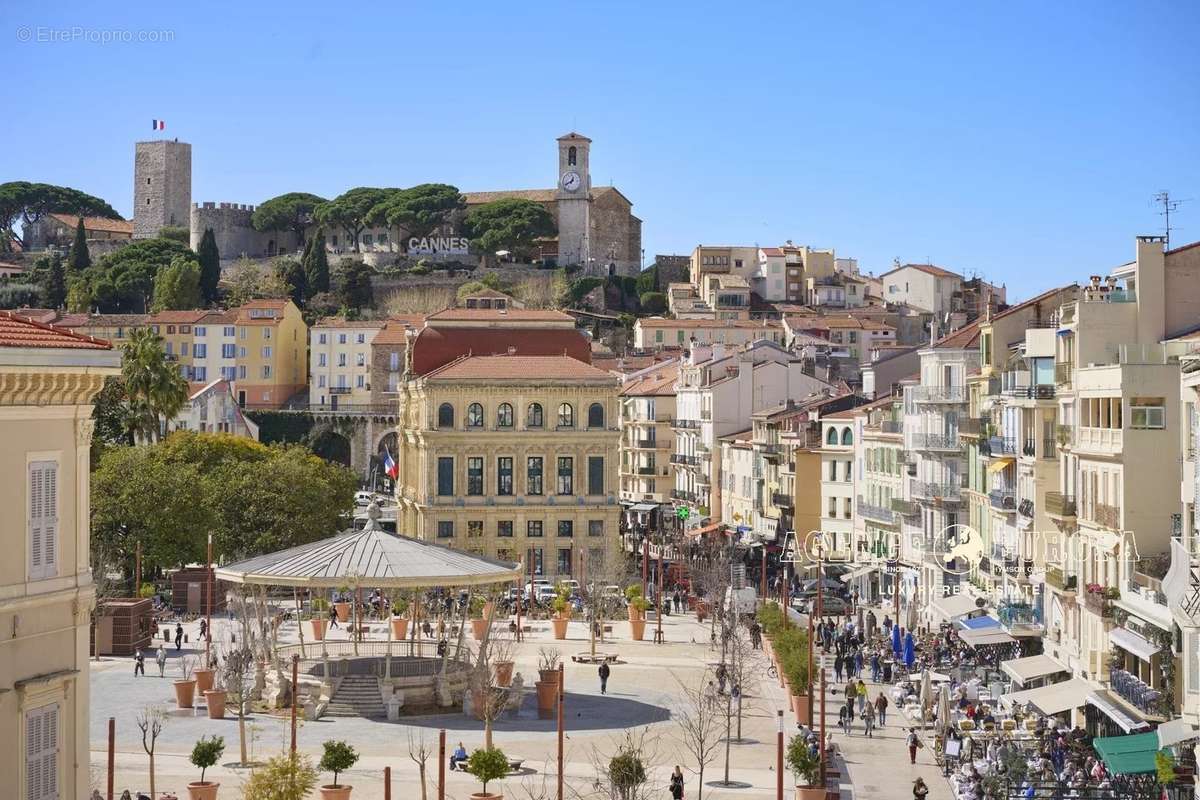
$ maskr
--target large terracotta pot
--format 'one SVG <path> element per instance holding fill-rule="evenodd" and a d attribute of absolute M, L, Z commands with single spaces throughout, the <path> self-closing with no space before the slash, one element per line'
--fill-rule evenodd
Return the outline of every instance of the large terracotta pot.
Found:
<path fill-rule="evenodd" d="M 176 695 L 177 707 L 182 708 L 193 708 L 196 683 L 193 679 L 184 681 L 174 681 L 174 687 Z"/>
<path fill-rule="evenodd" d="M 557 685 L 559 681 L 559 672 L 556 668 L 552 670 L 539 670 L 539 677 L 541 682 L 546 683 L 550 683 Z"/>
<path fill-rule="evenodd" d="M 503 795 L 497 793 L 487 792 L 489 793 L 477 792 L 470 795 L 471 800 L 503 800 Z"/>
<path fill-rule="evenodd" d="M 348 622 L 350 617 L 350 612 L 351 606 L 349 602 L 336 602 L 334 605 L 339 622 Z"/>
<path fill-rule="evenodd" d="M 199 668 L 194 670 L 193 674 L 196 684 L 196 693 L 201 695 L 205 692 L 213 688 L 214 676 L 214 670 Z"/>
<path fill-rule="evenodd" d="M 795 786 L 795 800 L 826 800 L 826 789 L 821 787 Z"/>
<path fill-rule="evenodd" d="M 207 781 L 189 783 L 187 787 L 190 800 L 215 800 L 217 796 L 217 792 L 219 787 L 219 783 Z"/>
<path fill-rule="evenodd" d="M 393 639 L 400 641 L 407 639 L 409 620 L 407 617 L 402 617 L 392 616 L 391 623 Z"/>
<path fill-rule="evenodd" d="M 488 629 L 488 621 L 485 619 L 472 619 L 472 629 L 475 640 L 480 641 L 483 639 Z"/>
<path fill-rule="evenodd" d="M 799 694 L 791 694 L 791 701 L 797 723 L 807 724 L 809 717 L 809 698 L 807 693 Z"/>
<path fill-rule="evenodd" d="M 564 640 L 566 637 L 567 627 L 570 620 L 565 617 L 556 617 L 552 619 L 553 632 L 555 640 Z"/>
<path fill-rule="evenodd" d="M 321 797 L 325 800 L 349 800 L 353 786 L 346 785 L 336 786 L 326 785 L 320 787 Z"/>
<path fill-rule="evenodd" d="M 210 719 L 223 719 L 225 710 L 227 693 L 226 690 L 208 690 L 203 693 L 207 708 L 207 712 Z"/>
<path fill-rule="evenodd" d="M 482 614 L 484 619 L 491 619 L 495 610 L 495 603 L 492 601 L 484 602 Z"/>
<path fill-rule="evenodd" d="M 543 681 L 539 681 L 535 683 L 537 695 L 537 701 L 539 718 L 548 719 L 555 717 L 555 712 L 559 688 L 557 683 L 548 683 Z"/>
<path fill-rule="evenodd" d="M 494 663 L 495 673 L 495 681 L 498 686 L 507 687 L 511 685 L 514 668 L 514 662 L 510 661 L 498 661 Z"/>
<path fill-rule="evenodd" d="M 322 617 L 315 617 L 309 620 L 314 640 L 319 641 L 324 640 L 328 622 L 326 618 Z"/>
<path fill-rule="evenodd" d="M 698 602 L 695 607 L 696 617 L 698 622 L 704 622 L 708 614 L 708 604 L 704 602 Z"/>
<path fill-rule="evenodd" d="M 627 612 L 628 620 L 632 622 L 639 619 L 644 619 L 644 612 L 634 606 L 631 604 L 627 606 Z"/>
<path fill-rule="evenodd" d="M 630 626 L 632 639 L 635 641 L 642 641 L 643 639 L 646 623 L 645 619 L 639 619 L 637 620 L 630 620 Z"/>

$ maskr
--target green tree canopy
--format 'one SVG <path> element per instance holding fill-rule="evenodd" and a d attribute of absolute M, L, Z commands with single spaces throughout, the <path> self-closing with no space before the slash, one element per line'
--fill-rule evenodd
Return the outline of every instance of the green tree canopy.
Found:
<path fill-rule="evenodd" d="M 198 245 L 197 256 L 200 266 L 200 287 L 202 300 L 205 305 L 210 305 L 218 299 L 218 286 L 220 278 L 220 255 L 212 228 L 207 228 L 204 233 Z"/>
<path fill-rule="evenodd" d="M 227 275 L 228 290 L 225 298 L 227 306 L 235 307 L 257 298 L 281 298 L 290 296 L 290 289 L 274 269 L 265 269 L 256 262 L 249 259 L 240 259 L 231 266 Z"/>
<path fill-rule="evenodd" d="M 179 256 L 192 257 L 192 251 L 178 242 L 160 238 L 136 241 L 102 257 L 80 275 L 71 279 L 68 306 L 74 311 L 87 311 L 95 307 L 102 313 L 142 313 L 148 309 L 154 288 L 154 281 L 160 269 L 168 266 Z"/>
<path fill-rule="evenodd" d="M 16 232 L 18 223 L 28 226 L 40 220 L 47 213 L 63 213 L 78 216 L 96 216 L 120 220 L 121 216 L 104 200 L 69 187 L 22 181 L 14 181 L 0 184 L 0 229 L 5 234 L 0 237 L 0 242 L 7 250 L 13 240 L 24 247 L 26 243 L 24 237 Z"/>
<path fill-rule="evenodd" d="M 71 273 L 76 274 L 80 273 L 91 266 L 91 261 L 83 218 L 80 217 L 77 224 L 75 235 L 69 256 L 68 267 Z"/>
<path fill-rule="evenodd" d="M 330 276 L 324 228 L 320 227 L 317 231 L 315 236 L 307 243 L 302 262 L 304 267 L 307 299 L 319 294 L 330 292 Z"/>
<path fill-rule="evenodd" d="M 188 399 L 187 384 L 175 363 L 165 355 L 162 337 L 147 327 L 132 329 L 129 340 L 122 346 L 122 372 L 130 427 L 134 440 L 157 441 L 163 423 L 176 415 Z"/>
<path fill-rule="evenodd" d="M 168 266 L 159 270 L 154 280 L 154 290 L 151 311 L 156 312 L 167 310 L 184 310 L 198 308 L 202 302 L 200 283 L 201 275 L 200 264 L 191 256 L 176 256 Z"/>
<path fill-rule="evenodd" d="M 275 264 L 275 272 L 279 280 L 287 286 L 290 298 L 300 308 L 304 308 L 306 298 L 308 294 L 306 273 L 301 259 L 289 256 L 284 256 L 276 259 Z"/>
<path fill-rule="evenodd" d="M 342 306 L 348 309 L 363 309 L 370 308 L 373 304 L 373 298 L 372 277 L 374 273 L 373 269 L 360 261 L 354 261 L 343 265 L 339 271 L 337 283 L 337 297 Z"/>
<path fill-rule="evenodd" d="M 138 540 L 148 564 L 167 567 L 203 560 L 208 531 L 212 531 L 219 561 L 231 561 L 309 542 L 335 534 L 341 527 L 340 515 L 351 508 L 357 481 L 351 470 L 321 460 L 300 446 L 266 445 L 235 435 L 180 431 L 151 446 L 113 448 L 104 453 L 92 478 L 93 537 L 98 545 L 130 557 Z"/>
<path fill-rule="evenodd" d="M 252 217 L 252 224 L 256 230 L 263 231 L 270 230 L 295 232 L 299 241 L 303 243 L 305 230 L 314 222 L 314 209 L 328 201 L 315 194 L 303 192 L 290 192 L 272 198 L 263 202 L 256 207 Z"/>
<path fill-rule="evenodd" d="M 362 231 L 369 226 L 376 208 L 389 199 L 398 190 L 372 187 L 357 187 L 349 190 L 335 198 L 319 205 L 314 211 L 314 218 L 323 225 L 337 227 L 343 230 L 352 243 L 353 252 L 359 252 L 359 242 Z"/>
<path fill-rule="evenodd" d="M 56 252 L 48 258 L 48 263 L 44 278 L 41 283 L 42 289 L 42 302 L 46 307 L 56 309 L 63 307 L 66 300 L 67 287 L 65 266 L 60 255 Z"/>
<path fill-rule="evenodd" d="M 507 198 L 478 206 L 468 212 L 464 226 L 466 233 L 472 240 L 472 247 L 485 254 L 505 250 L 524 257 L 530 257 L 533 253 L 538 239 L 555 235 L 557 230 L 553 217 L 541 204 L 530 200 L 515 198 Z"/>
<path fill-rule="evenodd" d="M 403 228 L 410 237 L 425 237 L 447 221 L 453 213 L 465 208 L 465 201 L 457 187 L 445 184 L 427 183 L 394 192 L 373 210 L 371 223 Z"/>

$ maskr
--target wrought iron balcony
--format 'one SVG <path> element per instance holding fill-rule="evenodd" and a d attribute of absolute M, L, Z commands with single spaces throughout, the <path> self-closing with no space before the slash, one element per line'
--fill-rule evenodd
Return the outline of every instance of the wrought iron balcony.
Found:
<path fill-rule="evenodd" d="M 865 518 L 889 524 L 895 524 L 896 520 L 896 512 L 887 508 L 865 502 L 861 496 L 856 500 L 856 508 L 859 515 Z"/>
<path fill-rule="evenodd" d="M 336 395 L 350 394 L 352 391 L 352 387 L 346 386 L 332 386 L 327 388 L 330 395 Z"/>
<path fill-rule="evenodd" d="M 1033 501 L 1030 499 L 1023 499 L 1018 504 L 1018 513 L 1023 516 L 1029 518 L 1033 518 L 1035 515 L 1035 507 Z"/>
<path fill-rule="evenodd" d="M 656 476 L 656 468 L 653 466 L 640 466 L 636 468 L 636 474 L 646 476 Z"/>
<path fill-rule="evenodd" d="M 675 418 L 670 421 L 671 427 L 679 429 L 686 429 L 695 430 L 699 429 L 699 421 L 694 419 Z"/>
<path fill-rule="evenodd" d="M 1011 437 L 997 436 L 992 436 L 987 441 L 987 453 L 993 456 L 1015 456 L 1017 452 L 1017 446 L 1015 438 Z"/>
<path fill-rule="evenodd" d="M 916 503 L 906 499 L 900 498 L 892 498 L 892 511 L 903 516 L 909 516 L 918 514 L 920 510 Z"/>
<path fill-rule="evenodd" d="M 697 466 L 699 463 L 699 457 L 691 455 L 679 454 L 671 454 L 670 459 L 671 463 L 680 465 L 693 466 Z"/>
<path fill-rule="evenodd" d="M 1161 715 L 1167 710 L 1163 706 L 1163 697 L 1162 693 L 1145 683 L 1137 676 L 1123 669 L 1113 668 L 1109 673 L 1110 688 L 1123 699 L 1141 711 L 1151 715 Z"/>
<path fill-rule="evenodd" d="M 1034 385 L 1016 386 L 1011 386 L 1004 389 L 1004 395 L 1012 398 L 1023 399 L 1053 399 L 1055 396 L 1055 386 L 1051 384 L 1032 384 Z"/>
<path fill-rule="evenodd" d="M 1015 494 L 1013 491 L 1001 489 L 995 489 L 989 492 L 989 501 L 992 508 L 1008 512 L 1012 512 L 1016 510 L 1016 503 Z"/>
<path fill-rule="evenodd" d="M 951 385 L 947 386 L 917 386 L 913 388 L 913 398 L 915 402 L 924 403 L 963 403 L 967 401 L 966 387 L 959 385 Z"/>
<path fill-rule="evenodd" d="M 786 508 L 790 509 L 794 507 L 794 499 L 792 495 L 784 493 L 773 492 L 771 495 L 772 504 L 780 508 Z"/>
<path fill-rule="evenodd" d="M 657 439 L 638 439 L 636 442 L 636 447 L 640 449 L 657 449 Z"/>
<path fill-rule="evenodd" d="M 963 417 L 959 422 L 958 426 L 960 435 L 975 436 L 979 436 L 982 432 L 984 425 L 982 419 L 971 417 Z"/>
<path fill-rule="evenodd" d="M 1120 530 L 1121 524 L 1121 511 L 1119 507 L 1097 503 L 1094 507 L 1093 521 L 1103 526 L 1115 531 Z"/>
<path fill-rule="evenodd" d="M 909 482 L 912 496 L 920 499 L 934 501 L 946 501 L 957 502 L 960 498 L 960 485 L 956 483 L 947 483 L 913 480 Z"/>
<path fill-rule="evenodd" d="M 913 447 L 919 450 L 936 451 L 959 451 L 961 447 L 958 434 L 916 433 L 913 437 Z"/>
<path fill-rule="evenodd" d="M 1047 513 L 1051 516 L 1063 518 L 1074 518 L 1076 515 L 1076 502 L 1074 498 L 1057 491 L 1051 491 L 1046 493 L 1045 500 L 1045 508 Z"/>

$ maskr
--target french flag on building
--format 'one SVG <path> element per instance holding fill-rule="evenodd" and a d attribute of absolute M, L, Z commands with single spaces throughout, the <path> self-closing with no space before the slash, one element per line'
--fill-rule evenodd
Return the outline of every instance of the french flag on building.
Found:
<path fill-rule="evenodd" d="M 163 120 L 154 119 L 152 122 L 152 130 L 165 130 L 165 121 Z"/>
<path fill-rule="evenodd" d="M 390 454 L 390 451 L 385 447 L 385 455 L 383 463 L 386 475 L 394 481 L 398 478 L 398 464 L 394 460 Z"/>

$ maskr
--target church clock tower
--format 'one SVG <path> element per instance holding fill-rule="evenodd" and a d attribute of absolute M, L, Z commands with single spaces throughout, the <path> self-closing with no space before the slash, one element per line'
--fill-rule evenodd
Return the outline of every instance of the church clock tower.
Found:
<path fill-rule="evenodd" d="M 591 184 L 589 168 L 589 151 L 591 140 L 574 131 L 558 138 L 558 181 L 556 195 L 558 214 L 558 261 L 560 266 L 582 264 L 585 268 L 585 274 L 591 271 L 589 239 L 590 229 Z"/>

